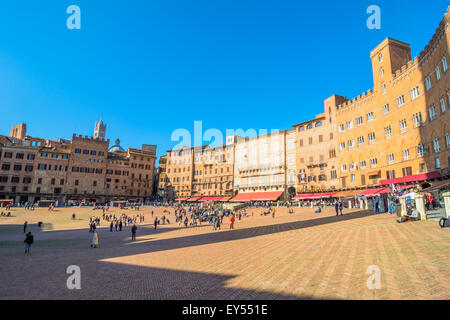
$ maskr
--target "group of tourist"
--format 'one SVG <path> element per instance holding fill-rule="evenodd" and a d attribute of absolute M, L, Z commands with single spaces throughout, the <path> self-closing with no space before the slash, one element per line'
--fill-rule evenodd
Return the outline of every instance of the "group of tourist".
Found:
<path fill-rule="evenodd" d="M 172 204 L 169 208 L 173 209 L 175 220 L 179 225 L 184 224 L 184 228 L 195 227 L 204 223 L 211 225 L 213 231 L 222 230 L 225 216 L 229 218 L 229 229 L 233 230 L 236 220 L 241 221 L 243 217 L 249 217 L 248 213 L 246 209 L 238 210 L 234 210 L 214 208 L 212 205 L 202 205 L 194 204 L 188 207 L 184 207 L 179 204 Z M 102 209 L 103 213 L 101 217 L 97 216 L 91 216 L 88 221 L 89 227 L 89 233 L 92 233 L 90 244 L 91 248 L 99 248 L 99 235 L 97 229 L 100 225 L 102 220 L 109 223 L 109 231 L 121 232 L 124 227 L 131 225 L 131 237 L 132 241 L 136 240 L 137 227 L 136 224 L 145 222 L 145 214 L 134 215 L 134 216 L 123 213 L 117 216 L 111 213 L 108 215 L 109 207 L 105 206 L 96 206 L 94 210 Z M 150 212 L 152 218 L 154 217 L 154 230 L 161 224 L 170 224 L 169 216 L 171 215 L 171 209 L 164 209 L 163 214 L 161 218 L 155 217 L 153 211 Z M 35 240 L 31 232 L 28 232 L 24 241 L 26 245 L 25 253 L 29 253 L 31 245 Z M 271 214 L 275 219 L 275 209 L 269 206 L 261 215 L 266 215 Z M 24 222 L 24 234 L 26 231 L 28 222 Z M 75 220 L 76 216 L 74 212 L 71 218 Z M 134 210 L 139 210 L 139 206 L 134 206 Z"/>
<path fill-rule="evenodd" d="M 8 211 L 7 213 L 2 211 L 1 212 L 1 216 L 4 217 L 11 217 L 11 212 Z"/>

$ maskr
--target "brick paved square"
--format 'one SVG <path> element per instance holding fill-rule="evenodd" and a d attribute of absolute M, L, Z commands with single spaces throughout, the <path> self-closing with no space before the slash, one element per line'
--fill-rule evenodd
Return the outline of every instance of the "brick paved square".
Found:
<path fill-rule="evenodd" d="M 128 214 L 145 213 L 145 223 L 138 224 L 137 241 L 131 241 L 131 233 L 129 225 L 121 232 L 110 232 L 104 221 L 99 229 L 99 249 L 89 249 L 90 237 L 87 220 L 94 213 L 91 208 L 63 208 L 51 213 L 44 209 L 28 212 L 16 208 L 12 210 L 13 217 L 0 219 L 0 299 L 369 299 L 450 299 L 450 233 L 448 229 L 440 229 L 436 221 L 426 221 L 398 224 L 396 216 L 349 210 L 337 218 L 331 208 L 318 215 L 308 208 L 296 208 L 294 214 L 288 214 L 287 209 L 277 209 L 276 218 L 259 215 L 260 209 L 249 210 L 250 216 L 235 224 L 235 230 L 228 230 L 228 218 L 224 219 L 222 231 L 215 231 L 207 224 L 194 228 L 185 228 L 176 224 L 163 225 L 155 231 L 151 223 L 151 210 L 161 217 L 163 208 L 145 208 Z M 65 284 L 69 275 L 65 272 L 69 265 L 79 265 L 81 272 L 81 290 L 69 290 Z M 381 289 L 369 290 L 366 283 L 370 275 L 366 273 L 369 266 L 379 266 Z M 23 221 L 27 222 L 36 239 L 28 256 L 24 254 Z M 46 223 L 42 231 L 35 225 L 39 220 Z M 71 214 L 75 211 L 78 220 L 71 220 Z"/>

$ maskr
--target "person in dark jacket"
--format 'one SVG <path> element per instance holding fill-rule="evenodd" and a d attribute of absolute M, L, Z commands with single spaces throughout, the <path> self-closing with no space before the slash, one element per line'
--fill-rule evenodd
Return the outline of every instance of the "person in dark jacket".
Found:
<path fill-rule="evenodd" d="M 337 201 L 335 202 L 335 206 L 336 216 L 340 215 L 339 214 L 339 202 Z"/>
<path fill-rule="evenodd" d="M 29 253 L 30 251 L 31 244 L 34 242 L 34 238 L 32 234 L 30 233 L 32 232 L 28 232 L 26 235 L 26 239 L 24 241 L 25 245 L 26 243 L 25 249 L 25 253 Z"/>
<path fill-rule="evenodd" d="M 131 227 L 132 235 L 132 240 L 136 240 L 136 234 L 137 228 L 135 224 L 134 224 L 132 228 Z"/>
<path fill-rule="evenodd" d="M 339 205 L 340 215 L 343 215 L 343 212 L 342 214 L 343 210 L 343 205 L 342 201 L 339 201 Z"/>

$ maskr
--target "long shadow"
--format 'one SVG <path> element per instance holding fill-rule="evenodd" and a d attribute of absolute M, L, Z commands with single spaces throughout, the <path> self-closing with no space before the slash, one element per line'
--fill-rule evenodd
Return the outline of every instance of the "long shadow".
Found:
<path fill-rule="evenodd" d="M 81 290 L 67 290 L 66 283 L 68 275 L 64 272 L 67 267 L 66 262 L 56 260 L 43 271 L 39 266 L 30 265 L 26 274 L 19 275 L 13 270 L 6 270 L 0 278 L 3 284 L 0 288 L 1 300 L 39 299 L 76 300 L 94 299 L 99 300 L 107 299 L 122 300 L 242 300 L 290 300 L 319 299 L 312 296 L 297 294 L 285 294 L 272 291 L 278 284 L 260 280 L 256 280 L 249 285 L 257 285 L 260 289 L 232 288 L 229 284 L 237 275 L 177 270 L 133 265 L 100 261 L 91 259 L 87 259 L 82 262 L 78 262 L 81 272 Z M 33 274 L 40 275 L 29 278 Z M 12 281 L 11 272 L 15 277 Z M 332 297 L 327 299 L 336 299 Z"/>

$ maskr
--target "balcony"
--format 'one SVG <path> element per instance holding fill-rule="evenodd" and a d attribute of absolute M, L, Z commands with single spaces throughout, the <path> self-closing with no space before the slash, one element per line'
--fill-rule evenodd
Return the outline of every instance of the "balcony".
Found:
<path fill-rule="evenodd" d="M 308 169 L 320 167 L 319 168 L 327 167 L 327 163 L 323 161 L 318 161 L 320 162 L 314 162 L 307 164 L 307 167 Z"/>

